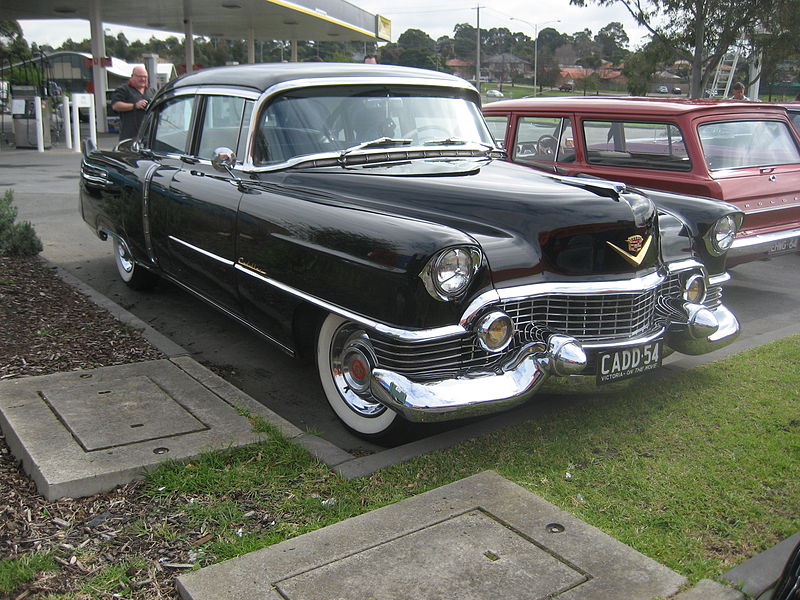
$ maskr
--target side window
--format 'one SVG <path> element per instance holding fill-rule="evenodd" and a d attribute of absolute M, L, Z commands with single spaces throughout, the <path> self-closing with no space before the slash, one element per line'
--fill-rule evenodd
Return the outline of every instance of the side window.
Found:
<path fill-rule="evenodd" d="M 227 147 L 237 152 L 242 124 L 245 102 L 244 98 L 225 96 L 208 96 L 206 100 L 201 131 L 197 148 L 197 157 L 210 160 L 213 156 L 214 150 L 220 147 Z"/>
<path fill-rule="evenodd" d="M 152 150 L 158 153 L 184 153 L 191 127 L 194 97 L 187 97 L 178 98 L 164 105 L 155 118 L 155 127 Z"/>
<path fill-rule="evenodd" d="M 692 169 L 680 129 L 672 123 L 629 121 L 584 121 L 583 125 L 588 162 L 594 164 L 679 171 L 688 171 Z"/>
<path fill-rule="evenodd" d="M 484 117 L 488 126 L 493 139 L 499 146 L 503 147 L 508 123 L 508 116 L 504 115 L 493 115 Z"/>
<path fill-rule="evenodd" d="M 560 153 L 560 140 L 562 136 L 563 122 L 568 121 L 559 117 L 548 117 L 531 116 L 519 118 L 513 150 L 513 160 L 521 162 L 555 162 L 557 157 Z M 571 158 L 574 160 L 574 150 Z"/>

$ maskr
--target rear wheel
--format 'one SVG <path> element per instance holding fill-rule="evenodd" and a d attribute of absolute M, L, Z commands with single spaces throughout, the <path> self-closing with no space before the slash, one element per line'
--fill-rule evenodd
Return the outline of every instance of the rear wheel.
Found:
<path fill-rule="evenodd" d="M 395 412 L 373 398 L 369 392 L 370 369 L 374 361 L 366 334 L 360 326 L 337 315 L 329 314 L 322 324 L 317 337 L 316 359 L 322 387 L 330 406 L 346 427 L 363 438 L 378 441 L 385 441 L 396 434 L 405 422 Z"/>
<path fill-rule="evenodd" d="M 147 290 L 152 288 L 158 280 L 158 276 L 145 268 L 137 265 L 134 260 L 125 244 L 115 237 L 113 240 L 113 249 L 116 266 L 121 279 L 130 287 L 137 290 Z"/>

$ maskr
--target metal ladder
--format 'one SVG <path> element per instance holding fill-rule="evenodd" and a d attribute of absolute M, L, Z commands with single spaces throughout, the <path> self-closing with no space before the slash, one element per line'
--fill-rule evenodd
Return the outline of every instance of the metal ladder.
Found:
<path fill-rule="evenodd" d="M 737 45 L 734 51 L 727 53 L 719 63 L 710 89 L 713 97 L 719 96 L 720 85 L 724 85 L 724 92 L 721 96 L 726 99 L 729 95 L 733 77 L 741 52 L 741 48 Z"/>

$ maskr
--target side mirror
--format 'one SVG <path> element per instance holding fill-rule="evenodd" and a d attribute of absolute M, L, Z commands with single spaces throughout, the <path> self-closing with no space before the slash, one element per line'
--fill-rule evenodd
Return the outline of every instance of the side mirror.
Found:
<path fill-rule="evenodd" d="M 231 170 L 236 165 L 236 154 L 229 147 L 220 147 L 215 149 L 211 161 L 213 167 L 218 170 L 227 172 L 232 176 Z"/>

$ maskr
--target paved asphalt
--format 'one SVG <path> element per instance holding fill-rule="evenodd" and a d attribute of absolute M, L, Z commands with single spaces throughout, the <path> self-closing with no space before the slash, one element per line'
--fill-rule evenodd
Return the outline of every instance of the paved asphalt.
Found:
<path fill-rule="evenodd" d="M 325 402 L 314 367 L 288 357 L 244 328 L 224 317 L 183 291 L 165 283 L 154 293 L 141 293 L 128 289 L 119 279 L 112 259 L 110 243 L 98 240 L 83 222 L 78 211 L 78 174 L 80 154 L 59 149 L 39 153 L 34 150 L 10 150 L 0 147 L 0 189 L 13 188 L 20 218 L 32 221 L 44 244 L 43 257 L 65 269 L 188 350 L 199 363 L 225 368 L 227 380 L 303 430 L 314 431 L 341 448 L 356 454 L 375 452 L 379 448 L 354 437 L 341 426 Z M 738 317 L 743 327 L 742 336 L 734 345 L 720 352 L 700 357 L 682 357 L 669 363 L 669 368 L 687 368 L 741 349 L 800 331 L 796 309 L 800 278 L 797 253 L 766 261 L 742 265 L 732 271 L 733 280 L 726 285 L 724 301 Z M 110 147 L 115 141 L 110 137 L 101 137 L 100 147 Z M 456 429 L 459 425 L 447 424 L 430 430 Z M 539 403 L 548 404 L 548 397 L 541 397 Z"/>

